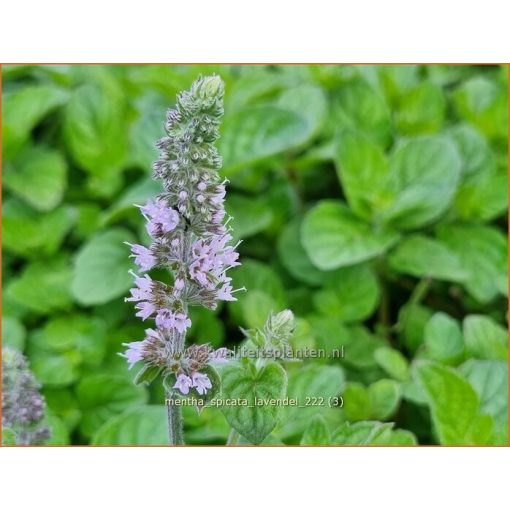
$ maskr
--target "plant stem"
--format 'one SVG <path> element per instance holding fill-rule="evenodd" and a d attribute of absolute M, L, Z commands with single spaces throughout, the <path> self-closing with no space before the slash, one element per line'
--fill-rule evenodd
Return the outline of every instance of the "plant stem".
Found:
<path fill-rule="evenodd" d="M 168 419 L 169 441 L 169 445 L 184 445 L 183 428 L 183 423 L 182 410 L 180 406 L 176 406 L 170 403 L 172 399 L 172 395 L 168 393 L 166 394 L 167 402 L 167 415 Z"/>
<path fill-rule="evenodd" d="M 227 441 L 226 445 L 232 445 L 236 444 L 240 436 L 239 432 L 233 428 L 231 428 Z"/>
<path fill-rule="evenodd" d="M 166 391 L 167 416 L 168 420 L 169 440 L 169 445 L 180 445 L 184 444 L 183 423 L 182 408 L 171 403 L 174 397 L 173 393 Z M 185 333 L 176 333 L 174 337 L 175 347 L 178 353 L 184 351 L 185 341 Z M 187 308 L 186 303 L 183 304 L 187 315 Z"/>
<path fill-rule="evenodd" d="M 409 300 L 409 304 L 414 305 L 419 304 L 423 300 L 427 293 L 432 282 L 432 278 L 424 278 L 417 284 L 413 290 Z"/>

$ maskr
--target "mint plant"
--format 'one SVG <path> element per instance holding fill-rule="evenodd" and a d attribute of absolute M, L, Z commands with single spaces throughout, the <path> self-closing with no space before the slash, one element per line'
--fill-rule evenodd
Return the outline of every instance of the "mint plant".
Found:
<path fill-rule="evenodd" d="M 26 359 L 23 355 L 11 348 L 3 348 L 2 353 L 2 443 L 9 445 L 41 445 L 50 437 L 50 429 L 45 422 L 45 411 L 46 407 L 44 398 L 40 395 L 40 387 L 29 368 Z"/>
<path fill-rule="evenodd" d="M 347 445 L 372 444 L 502 445 L 508 442 L 508 66 L 346 66 L 342 65 L 252 66 L 211 65 L 31 66 L 2 66 L 2 343 L 25 355 L 46 403 L 51 444 L 138 445 L 168 443 L 168 411 L 164 401 L 200 398 L 203 404 L 170 409 L 177 437 L 181 412 L 188 444 L 246 443 Z M 216 299 L 224 284 L 209 289 L 201 273 L 220 277 L 208 254 L 195 263 L 170 244 L 174 238 L 214 238 L 197 227 L 208 210 L 227 211 L 220 223 L 233 238 L 223 246 L 238 246 L 242 264 L 225 272 L 232 289 L 246 287 L 249 292 L 230 294 L 236 301 Z M 295 331 L 288 341 L 300 363 L 280 354 L 287 352 L 266 346 L 271 355 L 253 357 L 239 347 L 263 350 L 266 320 L 289 308 L 295 315 Z M 169 118 L 170 134 L 164 137 L 156 180 L 149 173 L 158 151 L 153 142 L 164 136 L 164 113 L 180 91 L 188 89 L 197 76 L 216 73 L 225 84 L 225 96 L 220 100 L 219 79 L 210 77 L 181 97 Z M 199 171 L 213 175 L 215 187 L 228 178 L 228 193 L 219 209 L 189 179 Z M 184 341 L 181 358 L 169 368 L 160 354 L 172 356 L 170 337 Z M 195 123 L 206 119 L 214 139 L 222 122 L 220 139 L 197 141 Z M 282 397 L 290 403 L 258 406 L 226 404 L 224 400 L 253 402 Z M 304 348 L 323 350 L 326 355 L 303 357 L 295 352 Z M 138 261 L 134 286 L 132 257 Z M 191 147 L 202 159 L 194 162 Z"/>
<path fill-rule="evenodd" d="M 290 339 L 294 333 L 295 325 L 294 314 L 289 310 L 285 310 L 275 315 L 271 314 L 263 327 L 244 331 L 246 341 L 241 345 L 239 355 L 236 359 L 236 363 L 230 363 L 222 369 L 222 397 L 225 401 L 222 411 L 229 424 L 233 428 L 228 440 L 229 445 L 236 442 L 239 434 L 252 443 L 259 444 L 267 437 L 277 424 L 281 414 L 282 403 L 287 391 L 287 375 L 282 363 L 291 359 Z"/>
<path fill-rule="evenodd" d="M 231 279 L 226 275 L 229 269 L 239 265 L 236 247 L 229 244 L 231 240 L 229 220 L 224 222 L 225 181 L 221 181 L 218 171 L 221 167 L 221 158 L 214 143 L 219 138 L 219 126 L 223 112 L 223 83 L 219 77 L 211 76 L 195 80 L 190 90 L 179 94 L 176 107 L 167 112 L 165 128 L 167 136 L 157 142 L 161 157 L 153 164 L 153 177 L 162 181 L 164 191 L 139 208 L 146 219 L 146 228 L 153 241 L 149 247 L 130 243 L 133 258 L 143 276 L 132 273 L 135 278 L 135 286 L 126 300 L 136 302 L 137 316 L 144 320 L 151 318 L 155 319 L 155 329 L 147 329 L 145 339 L 125 344 L 127 349 L 124 355 L 131 369 L 138 361 L 144 362 L 135 379 L 136 383 L 151 382 L 161 373 L 168 401 L 169 440 L 171 444 L 183 444 L 182 409 L 170 402 L 174 393 L 185 395 L 196 393 L 201 396 L 217 390 L 219 383 L 214 364 L 226 361 L 227 349 L 213 349 L 207 344 L 186 346 L 186 331 L 192 324 L 187 312 L 190 306 L 202 306 L 215 310 L 218 300 L 229 301 L 235 300 Z M 155 267 L 167 269 L 174 279 L 171 285 L 154 280 L 145 273 Z"/>

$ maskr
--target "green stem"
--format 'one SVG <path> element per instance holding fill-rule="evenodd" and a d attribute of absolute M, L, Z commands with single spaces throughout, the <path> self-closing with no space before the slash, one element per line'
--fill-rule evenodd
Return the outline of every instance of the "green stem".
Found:
<path fill-rule="evenodd" d="M 184 443 L 182 410 L 180 406 L 176 406 L 171 403 L 172 399 L 172 395 L 168 393 L 166 394 L 167 402 L 167 415 L 168 419 L 169 441 L 169 445 L 183 445 Z"/>
<path fill-rule="evenodd" d="M 427 293 L 429 289 L 432 282 L 432 278 L 424 278 L 417 284 L 413 290 L 409 300 L 409 305 L 415 305 L 419 304 L 423 300 Z"/>
<path fill-rule="evenodd" d="M 227 441 L 226 445 L 232 445 L 237 444 L 237 442 L 240 436 L 239 432 L 233 428 L 230 431 Z"/>

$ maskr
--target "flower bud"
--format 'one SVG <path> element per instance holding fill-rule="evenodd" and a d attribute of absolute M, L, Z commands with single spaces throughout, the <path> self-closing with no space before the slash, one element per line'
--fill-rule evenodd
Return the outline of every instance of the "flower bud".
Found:
<path fill-rule="evenodd" d="M 270 342 L 275 344 L 288 343 L 295 329 L 295 321 L 294 314 L 289 310 L 287 309 L 275 315 L 271 315 L 268 319 L 265 326 L 266 334 Z"/>
<path fill-rule="evenodd" d="M 209 98 L 213 96 L 217 96 L 219 97 L 223 96 L 224 90 L 223 82 L 218 75 L 214 75 L 201 78 L 198 82 L 195 91 L 197 97 L 202 98 Z"/>

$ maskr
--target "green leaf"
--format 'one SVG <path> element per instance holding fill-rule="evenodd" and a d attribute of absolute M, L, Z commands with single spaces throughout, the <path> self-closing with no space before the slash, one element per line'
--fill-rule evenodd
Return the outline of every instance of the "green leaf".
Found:
<path fill-rule="evenodd" d="M 249 306 L 244 304 L 245 301 L 250 302 L 249 295 L 255 291 L 260 291 L 266 294 L 275 307 L 274 311 L 283 310 L 287 305 L 287 299 L 283 285 L 278 275 L 271 267 L 264 263 L 254 260 L 244 258 L 241 266 L 234 269 L 229 274 L 232 278 L 233 289 L 245 287 L 248 292 L 240 292 L 236 293 L 237 301 L 229 303 L 229 309 L 236 323 L 246 325 L 252 317 L 246 317 L 245 313 Z M 253 299 L 258 300 L 259 295 Z M 256 315 L 260 318 L 260 313 Z"/>
<path fill-rule="evenodd" d="M 276 93 L 288 87 L 293 82 L 279 73 L 275 73 L 265 67 L 260 66 L 248 66 L 243 69 L 243 74 L 235 81 L 235 86 L 230 89 L 225 99 L 226 103 L 226 110 L 233 110 L 248 105 L 256 104 L 267 97 L 271 97 Z"/>
<path fill-rule="evenodd" d="M 401 396 L 401 389 L 398 382 L 388 379 L 380 379 L 368 387 L 368 391 L 370 402 L 370 417 L 374 419 L 385 420 L 391 417 L 396 411 L 399 405 Z"/>
<path fill-rule="evenodd" d="M 462 282 L 467 278 L 467 274 L 458 255 L 452 251 L 440 241 L 420 235 L 412 235 L 407 237 L 390 253 L 388 261 L 391 268 L 398 272 L 411 275 L 420 278 L 431 278 L 442 280 L 457 282 Z"/>
<path fill-rule="evenodd" d="M 327 418 L 328 414 L 337 416 L 338 409 L 330 408 L 329 399 L 339 396 L 345 382 L 344 372 L 340 366 L 310 364 L 296 367 L 289 375 L 288 398 L 297 400 L 297 405 L 285 406 L 283 418 L 277 432 L 281 438 L 291 438 L 297 436 L 301 436 L 310 423 L 311 418 L 318 413 L 323 414 Z"/>
<path fill-rule="evenodd" d="M 364 218 L 370 220 L 374 218 L 377 210 L 385 204 L 384 188 L 389 169 L 388 162 L 381 148 L 360 133 L 345 131 L 339 138 L 338 147 L 335 160 L 337 174 L 350 206 L 355 213 Z"/>
<path fill-rule="evenodd" d="M 26 335 L 26 330 L 23 324 L 17 318 L 9 316 L 2 316 L 2 346 L 7 346 L 17 350 L 23 353 Z"/>
<path fill-rule="evenodd" d="M 78 204 L 77 209 L 78 218 L 75 227 L 73 231 L 73 235 L 76 239 L 81 240 L 87 239 L 101 227 L 103 223 L 103 215 L 102 208 L 96 203 L 85 202 Z"/>
<path fill-rule="evenodd" d="M 203 308 L 193 307 L 189 311 L 189 315 L 192 323 L 191 327 L 188 331 L 188 335 L 198 341 L 202 341 L 205 339 L 210 342 L 213 347 L 219 347 L 224 344 L 225 334 L 225 323 L 217 317 L 214 311 Z"/>
<path fill-rule="evenodd" d="M 278 254 L 281 262 L 287 271 L 295 278 L 307 284 L 314 285 L 322 283 L 328 274 L 316 268 L 312 263 L 301 243 L 300 235 L 301 223 L 301 219 L 296 219 L 286 224 L 280 235 L 277 246 Z"/>
<path fill-rule="evenodd" d="M 479 173 L 490 171 L 494 166 L 494 159 L 489 145 L 486 139 L 474 128 L 467 124 L 458 124 L 450 129 L 448 133 L 456 145 L 462 161 L 462 175 L 464 179 Z"/>
<path fill-rule="evenodd" d="M 231 429 L 222 413 L 216 408 L 205 408 L 199 413 L 191 406 L 186 406 L 182 408 L 183 412 L 183 417 L 186 428 L 184 432 L 185 443 L 203 445 L 204 443 L 225 444 Z M 238 444 L 242 443 L 243 439 L 241 437 Z M 270 435 L 266 440 L 272 437 Z M 244 440 L 248 444 L 248 440 Z"/>
<path fill-rule="evenodd" d="M 370 368 L 375 368 L 377 364 L 375 357 L 375 352 L 381 347 L 385 345 L 385 341 L 372 333 L 365 326 L 350 326 L 347 337 L 343 339 L 343 345 L 345 348 L 345 363 L 362 370 L 367 370 Z"/>
<path fill-rule="evenodd" d="M 468 315 L 463 322 L 463 329 L 466 348 L 470 356 L 480 359 L 508 360 L 508 333 L 506 329 L 487 316 L 479 315 Z"/>
<path fill-rule="evenodd" d="M 379 72 L 380 80 L 385 91 L 385 93 L 392 103 L 397 103 L 398 99 L 407 92 L 416 87 L 420 81 L 419 72 L 420 74 L 420 67 L 416 65 L 384 65 L 382 66 L 377 66 L 377 71 Z"/>
<path fill-rule="evenodd" d="M 80 408 L 83 414 L 80 424 L 80 430 L 83 435 L 90 437 L 109 419 L 120 414 L 130 407 L 136 405 L 145 403 L 147 399 L 147 395 L 146 390 L 142 387 L 133 385 L 127 377 L 111 375 L 112 374 L 97 374 L 84 377 L 79 383 L 76 389 L 76 394 Z"/>
<path fill-rule="evenodd" d="M 271 295 L 266 292 L 256 289 L 254 289 L 245 295 L 241 302 L 243 318 L 246 326 L 250 328 L 261 328 L 265 323 L 269 314 L 276 311 L 279 308 Z"/>
<path fill-rule="evenodd" d="M 464 342 L 461 330 L 458 322 L 443 312 L 437 312 L 431 318 L 426 325 L 424 335 L 427 352 L 431 359 L 447 364 L 456 364 L 462 360 L 464 353 Z"/>
<path fill-rule="evenodd" d="M 93 84 L 87 84 L 75 90 L 66 107 L 64 127 L 64 138 L 68 148 L 75 161 L 92 176 L 92 187 L 99 195 L 108 196 L 120 186 L 119 174 L 127 154 L 127 131 L 125 127 L 124 106 L 121 95 Z"/>
<path fill-rule="evenodd" d="M 147 93 L 136 100 L 136 108 L 138 112 L 138 116 L 132 125 L 130 136 L 130 149 L 132 153 L 132 159 L 137 166 L 148 171 L 153 163 L 158 157 L 158 150 L 155 145 L 155 141 L 165 136 L 164 126 L 165 116 L 165 111 L 169 105 L 168 100 L 152 90 L 148 90 Z"/>
<path fill-rule="evenodd" d="M 329 445 L 331 440 L 331 435 L 327 424 L 323 416 L 318 414 L 312 418 L 309 425 L 302 436 L 300 444 L 302 445 L 315 446 L 320 446 Z"/>
<path fill-rule="evenodd" d="M 314 304 L 318 311 L 325 315 L 335 316 L 346 322 L 360 321 L 368 318 L 374 311 L 378 305 L 380 293 L 377 278 L 367 265 L 358 265 L 339 269 L 331 276 L 322 289 L 314 294 Z"/>
<path fill-rule="evenodd" d="M 361 384 L 353 382 L 347 385 L 342 395 L 344 403 L 343 408 L 347 420 L 352 421 L 357 421 L 373 419 L 378 420 L 386 420 L 394 414 L 399 404 L 401 395 L 400 385 L 395 381 L 387 379 L 381 379 L 366 388 Z"/>
<path fill-rule="evenodd" d="M 41 213 L 35 211 L 24 204 L 15 200 L 8 200 L 3 207 L 2 225 L 3 229 L 3 246 L 9 251 L 21 256 L 29 258 L 38 255 L 52 255 L 57 251 L 76 219 L 76 212 L 72 207 L 63 206 L 49 212 Z"/>
<path fill-rule="evenodd" d="M 277 102 L 277 106 L 286 110 L 294 112 L 306 121 L 306 129 L 303 134 L 302 144 L 318 134 L 325 120 L 328 104 L 323 90 L 319 87 L 307 84 L 302 85 L 288 88 L 281 94 Z"/>
<path fill-rule="evenodd" d="M 2 427 L 2 446 L 15 446 L 16 444 L 16 435 L 14 431 L 10 428 L 4 427 Z"/>
<path fill-rule="evenodd" d="M 461 184 L 455 202 L 455 206 L 461 219 L 474 220 L 490 221 L 502 215 L 508 208 L 508 175 L 506 171 L 499 171 L 485 172 L 475 175 L 467 182 Z"/>
<path fill-rule="evenodd" d="M 377 231 L 368 224 L 354 216 L 350 210 L 341 201 L 323 200 L 306 214 L 301 228 L 302 242 L 307 253 L 314 265 L 322 270 L 329 270 L 344 266 L 351 265 L 373 258 L 385 252 L 398 238 L 397 234 L 389 231 Z"/>
<path fill-rule="evenodd" d="M 224 175 L 231 175 L 243 167 L 298 146 L 307 138 L 308 128 L 307 121 L 302 117 L 294 112 L 271 106 L 259 106 L 242 109 L 226 116 L 222 137 L 220 141 L 220 152 L 224 159 Z"/>
<path fill-rule="evenodd" d="M 54 208 L 61 202 L 66 185 L 67 164 L 63 156 L 59 152 L 42 147 L 35 147 L 24 151 L 23 156 L 11 166 L 7 166 L 3 176 L 5 187 L 16 194 L 31 206 L 41 211 L 46 211 Z"/>
<path fill-rule="evenodd" d="M 58 417 L 53 413 L 49 412 L 51 413 L 47 413 L 47 418 L 46 418 L 50 431 L 50 437 L 45 443 L 45 445 L 58 446 L 69 445 L 70 443 L 69 433 L 65 424 L 63 420 Z"/>
<path fill-rule="evenodd" d="M 95 433 L 92 439 L 92 445 L 164 445 L 168 444 L 168 435 L 167 414 L 165 406 L 150 405 L 146 405 L 133 408 L 111 418 Z"/>
<path fill-rule="evenodd" d="M 431 310 L 419 304 L 408 303 L 401 308 L 399 312 L 398 323 L 400 327 L 400 339 L 405 346 L 413 353 L 417 351 L 424 341 L 424 333 L 425 327 L 432 314 Z"/>
<path fill-rule="evenodd" d="M 453 252 L 459 257 L 468 275 L 465 285 L 468 292 L 481 303 L 485 303 L 493 299 L 499 294 L 508 295 L 508 275 L 507 262 L 508 246 L 506 237 L 496 228 L 484 226 L 453 224 L 439 226 L 437 233 L 440 240 Z"/>
<path fill-rule="evenodd" d="M 12 159 L 28 140 L 32 129 L 50 112 L 65 102 L 67 95 L 63 90 L 49 86 L 39 85 L 37 86 L 26 86 L 17 90 L 10 94 L 5 94 L 2 99 L 3 104 L 2 121 L 3 145 L 3 157 L 6 161 Z"/>
<path fill-rule="evenodd" d="M 89 242 L 83 246 L 77 254 L 71 287 L 73 294 L 77 301 L 84 305 L 103 304 L 126 293 L 130 287 L 133 279 L 128 272 L 132 265 L 129 256 L 129 249 L 123 242 L 133 240 L 130 232 L 119 228 L 105 231 L 98 234 L 91 238 Z"/>
<path fill-rule="evenodd" d="M 387 441 L 386 437 L 390 435 L 393 424 L 389 423 L 372 422 L 361 421 L 353 424 L 346 422 L 333 432 L 332 437 L 332 444 L 343 445 L 369 445 L 380 444 L 379 440 Z"/>
<path fill-rule="evenodd" d="M 106 353 L 107 342 L 105 325 L 101 319 L 97 317 L 88 317 L 84 315 L 69 315 L 61 317 L 56 317 L 46 323 L 43 330 L 43 337 L 39 342 L 40 347 L 57 352 L 63 352 L 74 350 L 79 354 L 85 365 L 93 367 L 97 367 L 102 361 Z"/>
<path fill-rule="evenodd" d="M 390 112 L 383 96 L 377 93 L 366 81 L 357 80 L 347 84 L 338 91 L 334 105 L 333 114 L 336 125 L 359 130 L 374 141 L 381 145 L 386 146 L 391 138 L 391 125 Z"/>
<path fill-rule="evenodd" d="M 63 386 L 67 386 L 78 380 L 80 375 L 79 370 L 79 358 L 72 352 L 68 352 L 61 354 L 46 352 L 42 350 L 32 349 L 29 352 L 30 366 L 38 382 L 46 386 L 53 386 L 58 387 Z M 33 338 L 38 338 L 35 334 Z"/>
<path fill-rule="evenodd" d="M 153 365 L 145 364 L 138 372 L 135 377 L 133 381 L 135 385 L 148 385 L 158 376 L 161 371 L 161 367 Z"/>
<path fill-rule="evenodd" d="M 457 146 L 462 159 L 462 171 L 463 177 L 455 201 L 455 207 L 461 219 L 489 221 L 503 214 L 508 207 L 508 173 L 506 167 L 500 172 L 496 167 L 494 155 L 487 141 L 476 129 L 466 124 L 461 124 L 449 130 L 450 135 Z"/>
<path fill-rule="evenodd" d="M 267 229 L 271 223 L 272 219 L 272 212 L 264 201 L 253 197 L 248 197 L 237 194 L 228 194 L 226 201 L 226 209 L 228 214 L 233 217 L 232 225 L 234 229 L 232 233 L 234 240 L 245 239 Z"/>
<path fill-rule="evenodd" d="M 419 383 L 424 389 L 431 411 L 433 423 L 440 443 L 444 445 L 460 445 L 485 444 L 490 436 L 493 423 L 480 415 L 480 402 L 478 396 L 472 386 L 458 373 L 452 369 L 429 362 L 423 362 L 416 366 L 416 376 Z"/>
<path fill-rule="evenodd" d="M 359 421 L 368 419 L 371 415 L 371 407 L 370 398 L 367 389 L 362 384 L 355 382 L 349 382 L 346 386 L 342 394 L 344 404 L 342 409 L 343 409 L 346 419 L 352 421 Z"/>
<path fill-rule="evenodd" d="M 383 423 L 376 421 L 361 421 L 353 424 L 346 422 L 333 432 L 332 437 L 332 444 L 339 445 L 391 445 L 408 446 L 418 444 L 414 434 L 406 430 L 398 429 L 393 430 L 393 423 Z"/>
<path fill-rule="evenodd" d="M 25 268 L 21 276 L 11 281 L 7 288 L 6 293 L 16 302 L 36 313 L 41 314 L 47 314 L 53 311 L 68 309 L 72 301 L 69 286 L 71 275 L 71 271 L 65 259 L 58 258 L 51 261 L 40 261 L 32 263 Z"/>
<path fill-rule="evenodd" d="M 388 182 L 388 192 L 394 196 L 393 200 L 387 207 L 383 214 L 382 218 L 387 224 L 400 229 L 414 229 L 428 224 L 437 219 L 446 211 L 453 200 L 460 179 L 461 160 L 455 145 L 446 137 L 434 136 L 436 137 L 422 137 L 402 142 L 392 155 L 390 172 Z"/>
<path fill-rule="evenodd" d="M 400 99 L 395 117 L 397 129 L 404 135 L 409 135 L 432 134 L 438 132 L 441 128 L 444 121 L 446 105 L 444 93 L 439 86 L 429 82 L 424 82 L 406 93 Z"/>
<path fill-rule="evenodd" d="M 459 115 L 474 125 L 487 136 L 492 139 L 506 141 L 508 137 L 508 105 L 507 90 L 505 86 L 500 86 L 493 81 L 483 76 L 476 76 L 462 84 L 454 93 L 454 104 Z"/>
<path fill-rule="evenodd" d="M 508 445 L 508 365 L 506 361 L 479 360 L 472 359 L 463 364 L 460 368 L 461 372 L 474 388 L 480 399 L 482 412 L 493 417 L 494 421 L 494 429 L 493 444 Z"/>
<path fill-rule="evenodd" d="M 400 381 L 406 381 L 409 377 L 409 368 L 407 360 L 400 351 L 385 346 L 377 349 L 374 353 L 374 357 L 378 365 L 390 376 Z"/>
<path fill-rule="evenodd" d="M 147 200 L 162 192 L 162 187 L 160 183 L 150 178 L 143 178 L 127 188 L 121 196 L 107 211 L 105 219 L 105 222 L 109 223 L 117 220 L 127 213 L 137 210 L 134 204 L 141 205 L 145 204 Z"/>
<path fill-rule="evenodd" d="M 74 395 L 74 387 L 72 390 L 65 387 L 50 387 L 44 386 L 43 391 L 49 414 L 57 416 L 63 421 L 68 430 L 73 430 L 77 425 L 81 417 L 81 411 L 79 410 L 77 401 Z"/>
<path fill-rule="evenodd" d="M 222 399 L 240 399 L 236 405 L 225 405 L 221 409 L 230 426 L 234 428 L 243 436 L 254 444 L 259 444 L 275 427 L 281 413 L 281 405 L 270 403 L 271 399 L 282 399 L 286 396 L 287 382 L 287 377 L 283 368 L 277 362 L 270 362 L 256 373 L 252 371 L 250 366 L 229 364 L 222 371 Z M 257 405 L 258 399 L 263 399 L 263 404 Z"/>
<path fill-rule="evenodd" d="M 414 446 L 418 444 L 417 438 L 411 431 L 400 429 L 392 430 L 390 435 L 386 442 L 379 440 L 378 445 L 398 446 Z"/>
<path fill-rule="evenodd" d="M 324 349 L 326 356 L 333 355 L 335 349 L 339 352 L 351 336 L 350 329 L 341 321 L 334 317 L 328 317 L 316 315 L 307 316 L 306 322 L 298 321 L 298 326 L 301 324 L 301 338 L 295 336 L 294 338 L 300 340 L 299 346 L 304 348 L 308 347 L 313 348 Z"/>

